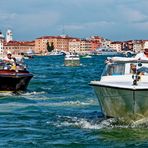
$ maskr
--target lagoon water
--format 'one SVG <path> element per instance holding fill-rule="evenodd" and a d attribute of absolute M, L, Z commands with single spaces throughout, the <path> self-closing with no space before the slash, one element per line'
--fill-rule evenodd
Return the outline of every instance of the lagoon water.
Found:
<path fill-rule="evenodd" d="M 92 87 L 88 85 L 91 80 L 99 79 L 103 69 L 105 56 L 96 56 L 86 59 L 81 59 L 81 66 L 77 67 L 64 67 L 64 57 L 60 56 L 48 56 L 46 57 L 36 57 L 26 61 L 29 69 L 34 75 L 33 79 L 30 82 L 27 92 L 19 94 L 0 94 L 0 147 L 30 148 L 34 147 L 53 148 L 99 148 L 103 147 L 107 148 L 122 147 L 148 147 L 148 124 L 146 123 L 142 126 L 139 125 L 132 127 L 125 124 L 116 122 L 114 119 L 104 119 L 102 116 L 98 101 Z"/>

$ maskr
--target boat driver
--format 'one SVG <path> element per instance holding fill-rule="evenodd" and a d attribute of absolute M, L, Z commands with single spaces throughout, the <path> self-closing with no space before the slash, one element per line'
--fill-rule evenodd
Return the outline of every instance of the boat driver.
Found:
<path fill-rule="evenodd" d="M 16 60 L 13 56 L 12 58 L 12 54 L 9 50 L 7 53 L 7 56 L 2 60 L 9 66 L 5 69 L 10 69 L 15 70 L 16 66 Z"/>

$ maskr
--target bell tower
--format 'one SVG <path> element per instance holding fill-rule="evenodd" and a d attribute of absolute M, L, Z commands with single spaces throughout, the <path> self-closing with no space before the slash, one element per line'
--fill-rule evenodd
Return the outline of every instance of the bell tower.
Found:
<path fill-rule="evenodd" d="M 9 28 L 6 33 L 6 42 L 12 41 L 13 39 L 13 34 L 11 30 Z"/>

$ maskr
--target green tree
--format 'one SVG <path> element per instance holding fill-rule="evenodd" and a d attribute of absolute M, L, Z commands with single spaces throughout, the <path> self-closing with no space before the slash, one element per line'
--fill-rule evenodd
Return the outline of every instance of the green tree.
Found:
<path fill-rule="evenodd" d="M 50 45 L 52 51 L 53 49 L 54 51 L 54 45 L 52 41 L 51 43 L 51 47 Z"/>
<path fill-rule="evenodd" d="M 47 44 L 46 42 L 47 46 L 48 53 L 49 51 L 50 53 L 53 49 L 54 51 L 54 46 L 53 42 L 51 42 L 51 46 L 47 40 Z"/>

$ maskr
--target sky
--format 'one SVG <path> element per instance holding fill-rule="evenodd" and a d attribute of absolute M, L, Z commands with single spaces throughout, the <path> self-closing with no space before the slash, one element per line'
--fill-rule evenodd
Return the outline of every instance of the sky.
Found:
<path fill-rule="evenodd" d="M 148 39 L 148 0 L 0 0 L 0 29 L 4 35 L 8 28 L 12 30 L 13 34 L 13 38 L 20 41 L 25 40 L 30 41 L 42 36 L 48 35 L 55 36 L 65 34 L 74 37 L 83 38 L 87 38 L 94 35 L 97 35 L 113 41 L 123 41 L 133 39 Z"/>

